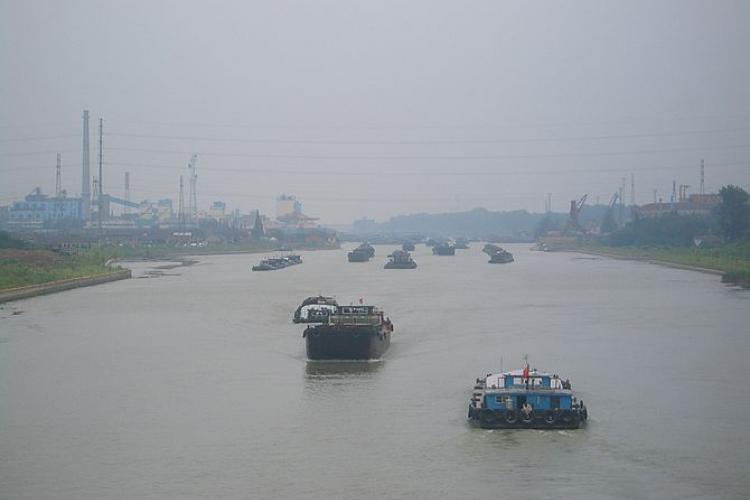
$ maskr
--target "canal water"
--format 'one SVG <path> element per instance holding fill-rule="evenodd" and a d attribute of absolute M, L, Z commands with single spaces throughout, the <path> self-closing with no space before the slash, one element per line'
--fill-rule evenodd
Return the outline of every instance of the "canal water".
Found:
<path fill-rule="evenodd" d="M 303 253 L 304 264 L 271 273 L 250 272 L 259 255 L 205 256 L 192 266 L 155 269 L 164 263 L 131 263 L 135 276 L 150 276 L 6 304 L 0 310 L 0 499 L 198 499 L 366 499 L 561 498 L 608 499 L 747 498 L 750 493 L 750 293 L 722 285 L 714 275 L 568 253 L 539 253 L 511 244 L 516 263 L 490 266 L 478 243 L 452 257 L 435 257 L 421 244 L 414 253 L 417 270 L 383 270 L 384 257 L 395 247 L 379 246 L 373 262 L 347 264 L 345 250 Z M 471 428 L 466 422 L 467 404 L 475 378 L 493 370 L 519 368 L 526 353 L 532 366 L 567 376 L 590 410 L 590 425 L 578 431 L 490 431 Z M 396 325 L 392 347 L 381 363 L 307 363 L 300 326 L 291 324 L 292 312 L 303 298 L 318 294 L 335 295 L 340 303 L 363 301 L 381 306 Z"/>

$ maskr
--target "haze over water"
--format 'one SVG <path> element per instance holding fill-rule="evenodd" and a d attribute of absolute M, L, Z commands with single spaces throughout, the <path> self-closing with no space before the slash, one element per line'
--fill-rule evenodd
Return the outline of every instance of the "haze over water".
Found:
<path fill-rule="evenodd" d="M 721 285 L 718 277 L 635 262 L 593 258 L 577 254 L 529 252 L 525 246 L 509 246 L 517 261 L 509 265 L 488 265 L 479 243 L 453 257 L 435 257 L 421 244 L 413 254 L 420 267 L 413 271 L 383 270 L 384 256 L 394 248 L 379 246 L 375 260 L 364 264 L 347 264 L 344 250 L 302 254 L 305 264 L 274 272 L 250 273 L 259 255 L 205 256 L 196 265 L 164 271 L 164 277 L 129 280 L 6 304 L 0 310 L 0 499 L 202 498 L 362 498 L 746 498 L 750 489 L 747 473 L 750 414 L 749 356 L 750 293 Z M 567 376 L 590 410 L 589 427 L 576 431 L 491 431 L 472 429 L 465 420 L 473 379 L 490 371 L 520 367 L 525 353 L 533 366 Z M 320 293 L 336 296 L 342 304 L 359 298 L 382 307 L 395 324 L 394 343 L 382 363 L 307 363 L 301 326 L 290 323 L 293 311 L 303 298 Z M 141 275 L 158 264 L 132 263 L 135 275 Z"/>

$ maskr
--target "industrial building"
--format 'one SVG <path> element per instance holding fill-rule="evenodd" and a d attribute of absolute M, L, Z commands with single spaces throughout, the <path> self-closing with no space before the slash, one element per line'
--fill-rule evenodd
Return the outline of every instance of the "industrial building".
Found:
<path fill-rule="evenodd" d="M 55 197 L 50 197 L 42 193 L 41 188 L 37 187 L 21 201 L 13 202 L 8 211 L 8 223 L 10 227 L 21 227 L 25 228 L 40 227 L 53 227 L 63 223 L 70 225 L 80 225 L 83 221 L 82 198 L 69 198 L 61 194 Z"/>

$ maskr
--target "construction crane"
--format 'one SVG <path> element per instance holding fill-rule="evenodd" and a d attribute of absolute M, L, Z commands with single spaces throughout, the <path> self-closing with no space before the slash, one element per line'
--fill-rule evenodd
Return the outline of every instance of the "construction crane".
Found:
<path fill-rule="evenodd" d="M 615 231 L 617 228 L 617 223 L 614 216 L 614 209 L 619 199 L 619 192 L 615 192 L 612 197 L 610 201 L 607 209 L 602 219 L 600 226 L 600 233 L 609 233 Z"/>
<path fill-rule="evenodd" d="M 587 194 L 584 194 L 579 201 L 571 200 L 570 203 L 569 219 L 566 226 L 565 233 L 578 232 L 583 232 L 578 219 L 580 213 L 585 203 L 587 198 Z"/>

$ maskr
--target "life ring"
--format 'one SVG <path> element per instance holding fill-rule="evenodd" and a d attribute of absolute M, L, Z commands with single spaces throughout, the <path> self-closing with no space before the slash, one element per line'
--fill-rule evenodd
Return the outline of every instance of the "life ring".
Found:
<path fill-rule="evenodd" d="M 321 336 L 320 335 L 320 331 L 316 330 L 318 329 L 314 329 L 311 331 L 311 335 L 317 337 Z"/>
<path fill-rule="evenodd" d="M 572 422 L 573 418 L 572 414 L 569 412 L 565 412 L 562 416 L 562 421 L 566 423 L 568 423 Z"/>
<path fill-rule="evenodd" d="M 535 417 L 534 412 L 533 410 L 528 413 L 529 414 L 522 412 L 522 413 L 521 417 L 523 422 L 527 424 L 531 423 L 533 422 Z"/>
<path fill-rule="evenodd" d="M 360 332 L 359 331 L 355 331 L 352 333 L 352 337 L 355 338 L 359 338 L 360 334 Z"/>
<path fill-rule="evenodd" d="M 511 424 L 512 424 L 516 423 L 517 419 L 517 415 L 515 411 L 516 410 L 506 410 L 505 413 L 504 418 L 506 423 Z"/>
<path fill-rule="evenodd" d="M 555 412 L 551 411 L 547 411 L 544 416 L 544 420 L 546 424 L 550 425 L 554 424 L 557 420 L 558 415 Z"/>

